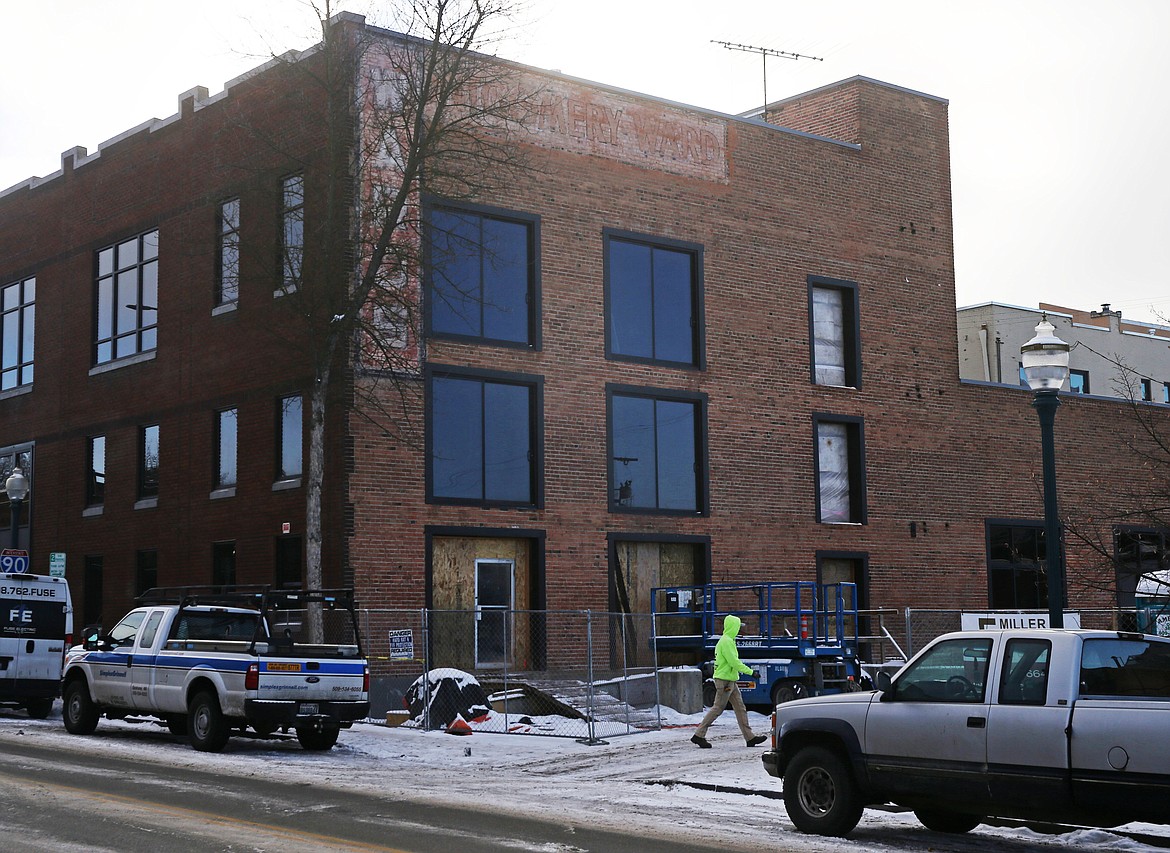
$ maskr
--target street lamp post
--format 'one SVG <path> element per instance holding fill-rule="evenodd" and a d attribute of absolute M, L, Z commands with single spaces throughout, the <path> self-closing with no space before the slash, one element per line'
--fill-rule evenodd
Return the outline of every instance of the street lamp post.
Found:
<path fill-rule="evenodd" d="M 1069 345 L 1054 335 L 1054 328 L 1045 315 L 1036 327 L 1036 335 L 1021 347 L 1021 361 L 1025 378 L 1034 393 L 1033 406 L 1037 411 L 1041 428 L 1046 550 L 1046 570 L 1048 586 L 1049 625 L 1053 628 L 1064 628 L 1063 612 L 1065 601 L 1065 575 L 1060 542 L 1060 526 L 1057 501 L 1054 438 L 1054 425 L 1056 410 L 1060 404 L 1058 394 L 1069 375 Z"/>
<path fill-rule="evenodd" d="M 19 550 L 19 521 L 22 504 L 30 491 L 29 482 L 20 467 L 16 467 L 5 483 L 5 490 L 10 500 L 11 516 L 11 542 L 10 547 L 15 550 Z"/>

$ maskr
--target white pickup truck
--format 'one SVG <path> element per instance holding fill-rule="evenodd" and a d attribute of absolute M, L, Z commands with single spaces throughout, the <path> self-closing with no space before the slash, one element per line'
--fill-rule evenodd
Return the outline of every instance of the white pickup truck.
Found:
<path fill-rule="evenodd" d="M 934 640 L 892 677 L 879 677 L 879 691 L 814 697 L 775 707 L 772 748 L 762 756 L 767 773 L 782 778 L 787 813 L 799 831 L 841 837 L 856 827 L 865 805 L 894 803 L 911 808 L 927 828 L 942 832 L 967 832 L 988 816 L 1111 827 L 1132 821 L 1170 824 L 1170 639 L 1131 633 L 1079 630 L 1024 630 L 951 633 Z"/>
<path fill-rule="evenodd" d="M 73 734 L 92 734 L 101 717 L 154 716 L 164 721 L 172 733 L 186 734 L 195 750 L 221 752 L 234 730 L 243 733 L 248 727 L 262 735 L 293 729 L 305 750 L 328 750 L 335 744 L 340 729 L 368 716 L 369 673 L 360 646 L 351 590 L 231 590 L 183 589 L 150 591 L 140 599 L 144 605 L 132 610 L 105 635 L 97 628 L 86 628 L 83 645 L 73 647 L 66 655 L 62 677 L 64 726 Z M 296 639 L 308 608 L 321 608 L 327 636 L 341 638 L 337 643 L 307 644 Z"/>

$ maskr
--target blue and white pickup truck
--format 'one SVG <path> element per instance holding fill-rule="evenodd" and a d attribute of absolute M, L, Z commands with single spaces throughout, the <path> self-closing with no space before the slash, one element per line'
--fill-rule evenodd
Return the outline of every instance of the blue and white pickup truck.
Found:
<path fill-rule="evenodd" d="M 62 680 L 64 725 L 73 734 L 91 734 L 101 717 L 152 716 L 163 720 L 173 734 L 186 734 L 195 750 L 221 752 L 233 732 L 242 733 L 249 728 L 262 735 L 293 729 L 305 750 L 328 750 L 335 744 L 340 730 L 369 715 L 369 669 L 361 650 L 351 590 L 236 590 L 228 591 L 186 589 L 150 591 L 140 599 L 144 604 L 128 613 L 108 633 L 86 628 L 83 645 L 71 648 L 65 658 Z M 326 636 L 340 638 L 339 642 L 309 644 L 298 639 L 309 608 L 320 608 Z"/>
<path fill-rule="evenodd" d="M 1006 630 L 947 634 L 933 641 L 891 678 L 879 674 L 879 691 L 816 697 L 776 706 L 772 748 L 762 756 L 766 772 L 782 779 L 787 814 L 800 831 L 835 837 L 851 832 L 866 805 L 892 802 L 911 808 L 926 827 L 939 832 L 967 832 L 988 816 L 1100 826 L 1131 822 L 1170 823 L 1170 639 L 1132 633 L 1080 630 Z"/>

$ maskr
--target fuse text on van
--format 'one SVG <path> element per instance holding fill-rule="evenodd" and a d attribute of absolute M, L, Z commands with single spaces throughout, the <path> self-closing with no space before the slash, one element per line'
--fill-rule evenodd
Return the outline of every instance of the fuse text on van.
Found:
<path fill-rule="evenodd" d="M 15 597 L 20 596 L 26 597 L 49 598 L 57 598 L 57 589 L 52 587 L 27 587 L 5 586 L 0 585 L 0 597 L 11 596 Z"/>
<path fill-rule="evenodd" d="M 9 622 L 32 622 L 32 611 L 17 608 L 9 611 Z"/>

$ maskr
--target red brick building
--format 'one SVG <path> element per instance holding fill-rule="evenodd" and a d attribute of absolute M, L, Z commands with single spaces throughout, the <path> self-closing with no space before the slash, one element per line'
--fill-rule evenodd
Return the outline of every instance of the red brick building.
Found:
<path fill-rule="evenodd" d="M 860 76 L 770 105 L 761 117 L 732 117 L 528 68 L 513 71 L 541 84 L 535 120 L 521 139 L 533 167 L 500 194 L 470 203 L 425 200 L 432 261 L 420 283 L 426 315 L 421 404 L 409 417 L 420 442 L 391 439 L 350 406 L 335 407 L 328 447 L 324 530 L 326 579 L 355 584 L 364 606 L 464 609 L 489 602 L 521 609 L 648 610 L 651 586 L 707 581 L 856 580 L 869 607 L 1043 607 L 1039 430 L 1027 391 L 958 379 L 947 101 Z M 307 383 L 279 294 L 289 232 L 320 209 L 321 109 L 272 67 L 239 80 L 213 99 L 198 89 L 181 98 L 179 115 L 135 128 L 94 154 L 66 152 L 60 173 L 0 193 L 0 283 L 4 296 L 0 445 L 32 467 L 31 524 L 23 533 L 38 571 L 60 552 L 86 620 L 112 616 L 146 585 L 300 580 L 305 519 L 303 423 Z M 1096 399 L 1069 399 L 1056 420 L 1061 501 L 1113 537 L 1112 519 L 1153 487 L 1158 471 L 1131 470 L 1123 483 L 1113 474 L 1140 435 L 1126 406 Z M 1069 545 L 1070 604 L 1081 607 L 1118 604 L 1112 572 Z M 292 263 L 320 263 L 310 243 Z M 257 126 L 282 143 L 257 145 Z"/>

